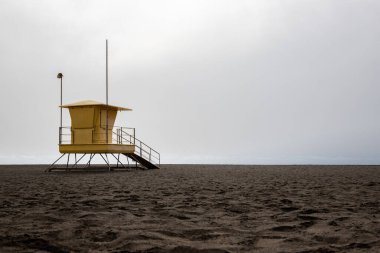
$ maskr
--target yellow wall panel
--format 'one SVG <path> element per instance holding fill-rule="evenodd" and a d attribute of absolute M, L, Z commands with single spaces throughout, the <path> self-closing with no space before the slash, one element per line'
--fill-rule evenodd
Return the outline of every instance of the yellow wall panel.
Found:
<path fill-rule="evenodd" d="M 92 139 L 93 139 L 92 135 L 93 131 L 92 129 L 74 129 L 73 132 L 73 144 L 92 144 Z"/>
<path fill-rule="evenodd" d="M 72 126 L 72 128 L 76 129 L 77 128 L 93 128 L 94 118 L 94 108 L 84 107 L 81 107 L 77 108 L 71 108 L 69 109 L 71 118 Z"/>

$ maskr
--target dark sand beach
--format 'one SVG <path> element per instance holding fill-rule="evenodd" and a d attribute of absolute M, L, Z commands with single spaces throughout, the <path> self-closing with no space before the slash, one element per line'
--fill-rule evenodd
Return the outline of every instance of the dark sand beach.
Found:
<path fill-rule="evenodd" d="M 0 252 L 211 252 L 320 252 L 380 252 L 380 166 L 252 166 L 168 165 L 159 170 L 145 171 L 72 173 L 44 173 L 45 166 L 5 166 L 0 166 Z"/>

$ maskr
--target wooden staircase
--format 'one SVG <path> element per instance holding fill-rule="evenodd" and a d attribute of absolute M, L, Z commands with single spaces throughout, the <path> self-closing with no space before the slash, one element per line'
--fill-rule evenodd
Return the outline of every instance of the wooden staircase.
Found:
<path fill-rule="evenodd" d="M 146 159 L 142 157 L 137 154 L 133 153 L 125 153 L 122 155 L 124 155 L 139 163 L 141 166 L 147 169 L 160 169 L 160 167 L 156 164 L 153 163 Z"/>

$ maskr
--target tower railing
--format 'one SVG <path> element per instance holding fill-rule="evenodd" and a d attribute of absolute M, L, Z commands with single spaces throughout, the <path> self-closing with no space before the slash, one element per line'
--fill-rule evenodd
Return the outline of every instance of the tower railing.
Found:
<path fill-rule="evenodd" d="M 59 144 L 71 144 L 71 127 L 69 127 L 65 126 L 67 127 L 59 127 Z"/>
<path fill-rule="evenodd" d="M 135 128 L 115 126 L 113 128 L 109 128 L 109 137 L 108 144 L 134 144 Z M 59 127 L 59 144 L 73 144 L 73 139 L 72 141 L 73 133 L 72 129 L 69 125 L 64 127 Z M 105 127 L 102 132 L 95 132 L 93 130 L 91 138 L 93 142 L 88 144 L 106 144 L 106 132 Z"/>

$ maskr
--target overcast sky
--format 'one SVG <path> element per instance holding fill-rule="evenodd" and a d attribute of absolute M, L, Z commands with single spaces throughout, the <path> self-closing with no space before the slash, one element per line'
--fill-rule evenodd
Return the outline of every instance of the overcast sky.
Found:
<path fill-rule="evenodd" d="M 130 1 L 40 1 L 0 0 L 0 86 L 0 163 L 50 163 L 58 157 L 59 95 L 59 81 L 56 77 L 58 72 L 64 73 L 64 104 L 86 99 L 105 101 L 105 39 L 109 38 L 109 99 L 111 104 L 129 107 L 134 111 L 121 113 L 117 124 L 135 127 L 137 136 L 161 152 L 163 163 L 308 164 L 380 164 L 380 0 L 252 0 Z M 64 113 L 64 125 L 70 125 L 69 114 Z"/>

